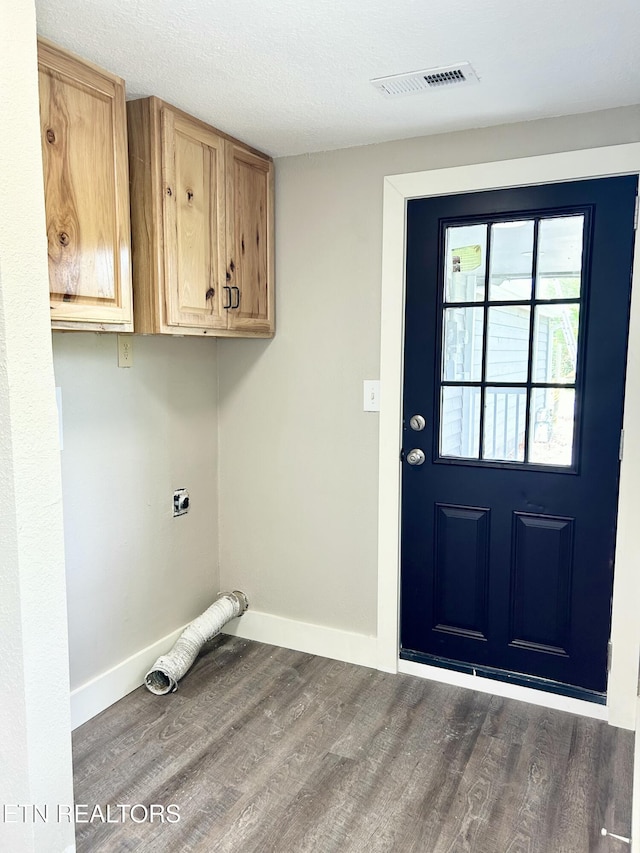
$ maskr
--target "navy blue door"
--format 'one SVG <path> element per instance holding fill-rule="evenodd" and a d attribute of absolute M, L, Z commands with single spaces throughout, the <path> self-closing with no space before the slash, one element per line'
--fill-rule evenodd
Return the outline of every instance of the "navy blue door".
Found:
<path fill-rule="evenodd" d="M 637 178 L 620 177 L 409 201 L 407 219 L 401 598 L 401 654 L 403 658 L 469 671 L 598 700 L 606 689 L 620 451 Z"/>

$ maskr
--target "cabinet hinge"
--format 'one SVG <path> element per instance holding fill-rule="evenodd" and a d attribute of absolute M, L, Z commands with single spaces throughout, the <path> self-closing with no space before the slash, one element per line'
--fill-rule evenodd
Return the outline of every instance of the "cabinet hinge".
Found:
<path fill-rule="evenodd" d="M 613 649 L 612 642 L 613 641 L 609 640 L 607 646 L 607 673 L 611 672 Z"/>
<path fill-rule="evenodd" d="M 624 429 L 621 429 L 620 435 L 619 448 L 619 461 L 622 461 L 623 457 L 624 443 Z"/>

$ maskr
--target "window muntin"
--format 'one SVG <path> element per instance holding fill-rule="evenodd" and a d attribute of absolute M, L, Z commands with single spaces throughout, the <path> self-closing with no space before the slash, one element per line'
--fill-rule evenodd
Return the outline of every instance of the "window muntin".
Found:
<path fill-rule="evenodd" d="M 446 226 L 442 315 L 442 355 L 440 375 L 439 458 L 481 462 L 570 468 L 575 463 L 576 409 L 576 384 L 578 371 L 585 213 Z"/>

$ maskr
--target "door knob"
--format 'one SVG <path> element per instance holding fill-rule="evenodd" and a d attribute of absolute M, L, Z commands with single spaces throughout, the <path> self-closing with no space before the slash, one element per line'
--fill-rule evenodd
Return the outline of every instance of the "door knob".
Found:
<path fill-rule="evenodd" d="M 409 465 L 416 466 L 422 465 L 425 461 L 425 456 L 424 452 L 420 449 L 411 449 L 407 454 L 406 458 Z"/>
<path fill-rule="evenodd" d="M 416 414 L 410 418 L 410 426 L 412 430 L 417 431 L 421 431 L 425 428 L 426 424 L 425 417 L 419 414 Z"/>

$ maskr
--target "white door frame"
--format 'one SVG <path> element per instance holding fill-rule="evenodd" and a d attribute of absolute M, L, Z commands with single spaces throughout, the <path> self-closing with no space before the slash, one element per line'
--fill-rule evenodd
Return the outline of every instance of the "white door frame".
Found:
<path fill-rule="evenodd" d="M 399 661 L 400 496 L 401 474 L 399 457 L 401 445 L 404 320 L 406 204 L 410 198 L 453 194 L 627 174 L 640 173 L 640 143 L 628 144 L 390 176 L 384 179 L 381 324 L 381 404 L 379 438 L 378 577 L 378 668 L 391 672 L 403 671 L 480 690 L 607 719 L 612 724 L 634 730 L 636 719 L 636 694 L 640 645 L 640 619 L 637 612 L 640 599 L 640 576 L 637 566 L 638 545 L 636 529 L 640 524 L 640 240 L 636 231 L 633 293 L 631 311 L 624 420 L 625 448 L 621 469 L 612 626 L 613 658 L 609 679 L 607 707 L 443 669 Z"/>

